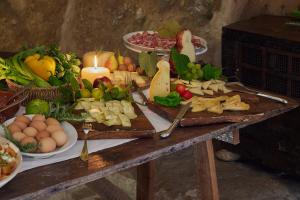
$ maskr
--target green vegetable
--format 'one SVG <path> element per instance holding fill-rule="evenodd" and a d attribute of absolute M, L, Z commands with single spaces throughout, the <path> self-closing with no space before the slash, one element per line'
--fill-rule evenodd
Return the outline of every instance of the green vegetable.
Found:
<path fill-rule="evenodd" d="M 173 47 L 171 50 L 170 57 L 171 60 L 175 66 L 176 71 L 180 78 L 187 80 L 189 79 L 185 79 L 186 73 L 187 75 L 188 67 L 188 63 L 190 63 L 189 57 L 183 54 L 180 54 L 177 50 L 177 49 Z"/>
<path fill-rule="evenodd" d="M 126 88 L 116 87 L 114 87 L 110 89 L 106 89 L 104 93 L 103 98 L 105 101 L 114 100 L 125 100 L 132 101 L 132 97 L 128 89 Z"/>
<path fill-rule="evenodd" d="M 182 30 L 182 29 L 180 25 L 177 21 L 172 19 L 173 20 L 169 20 L 162 24 L 157 30 L 159 36 L 165 38 L 175 38 L 177 33 Z"/>
<path fill-rule="evenodd" d="M 179 93 L 175 92 L 171 92 L 168 96 L 164 97 L 155 96 L 154 98 L 154 102 L 161 105 L 169 107 L 175 107 L 179 105 L 181 101 L 181 97 L 180 97 Z"/>
<path fill-rule="evenodd" d="M 88 89 L 90 92 L 93 90 L 93 86 L 91 82 L 90 81 L 86 79 L 82 79 L 82 83 L 84 84 L 84 88 Z"/>
<path fill-rule="evenodd" d="M 78 114 L 73 113 L 73 109 L 74 105 L 66 104 L 62 103 L 58 101 L 54 101 L 49 103 L 50 108 L 48 114 L 45 116 L 50 117 L 52 117 L 58 120 L 59 121 L 69 121 L 80 122 L 84 121 L 84 117 Z"/>
<path fill-rule="evenodd" d="M 53 86 L 62 86 L 63 85 L 63 81 L 61 80 L 57 77 L 52 75 L 51 77 L 50 75 L 48 82 Z"/>
<path fill-rule="evenodd" d="M 139 64 L 142 69 L 144 69 L 145 72 L 148 77 L 153 77 L 157 71 L 157 67 L 156 66 L 158 58 L 156 53 L 154 52 L 149 53 L 145 52 L 143 52 L 139 54 L 138 58 Z"/>
<path fill-rule="evenodd" d="M 33 99 L 35 100 L 31 100 L 26 106 L 26 114 L 45 114 L 45 115 L 49 113 L 50 109 L 49 104 L 47 101 L 39 99 Z"/>
<path fill-rule="evenodd" d="M 221 77 L 222 73 L 222 69 L 218 67 L 216 67 L 210 64 L 206 64 L 203 68 L 202 71 L 203 69 L 203 80 L 219 79 Z"/>

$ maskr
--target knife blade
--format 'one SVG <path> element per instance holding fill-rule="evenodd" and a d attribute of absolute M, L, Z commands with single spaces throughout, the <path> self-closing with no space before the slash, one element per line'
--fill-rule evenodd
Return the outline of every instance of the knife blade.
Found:
<path fill-rule="evenodd" d="M 132 83 L 140 97 L 141 97 L 143 102 L 142 103 L 143 105 L 147 105 L 148 101 L 148 100 L 144 93 L 143 94 L 143 90 L 140 88 L 138 86 L 134 80 Z"/>
<path fill-rule="evenodd" d="M 270 99 L 284 104 L 287 104 L 288 102 L 287 100 L 279 97 L 268 94 L 261 92 L 256 91 L 245 86 L 241 83 L 237 82 L 239 83 L 233 82 L 235 83 L 227 83 L 226 86 L 227 87 L 233 91 L 244 93 L 251 94 L 262 97 Z M 237 85 L 243 87 L 245 90 L 232 87 L 230 87 L 235 85 Z"/>

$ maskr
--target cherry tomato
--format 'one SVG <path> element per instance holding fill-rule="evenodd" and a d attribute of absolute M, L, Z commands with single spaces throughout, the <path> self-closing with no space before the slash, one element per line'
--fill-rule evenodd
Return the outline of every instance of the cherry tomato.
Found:
<path fill-rule="evenodd" d="M 185 86 L 182 84 L 177 84 L 176 86 L 176 90 L 182 97 L 182 95 L 186 90 L 186 86 Z"/>
<path fill-rule="evenodd" d="M 186 100 L 187 100 L 193 97 L 193 94 L 189 91 L 188 90 L 184 91 L 184 92 L 181 96 Z"/>

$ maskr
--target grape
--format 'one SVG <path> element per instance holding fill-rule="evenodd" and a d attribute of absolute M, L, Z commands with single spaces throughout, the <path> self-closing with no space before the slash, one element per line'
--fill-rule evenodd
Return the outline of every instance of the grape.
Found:
<path fill-rule="evenodd" d="M 190 70 L 191 69 L 194 67 L 194 64 L 190 62 L 190 63 L 187 64 L 187 66 Z"/>
<path fill-rule="evenodd" d="M 201 69 L 201 65 L 199 64 L 195 64 L 195 66 L 197 69 Z"/>

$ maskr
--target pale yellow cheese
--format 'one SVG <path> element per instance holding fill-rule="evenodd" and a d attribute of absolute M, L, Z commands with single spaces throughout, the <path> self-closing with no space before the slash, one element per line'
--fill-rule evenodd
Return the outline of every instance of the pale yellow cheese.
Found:
<path fill-rule="evenodd" d="M 150 101 L 153 101 L 154 100 L 154 96 L 159 96 L 163 97 L 167 96 L 170 92 L 170 64 L 166 61 L 162 60 L 157 63 L 158 72 L 157 70 L 157 72 L 153 78 L 150 85 L 149 93 L 149 97 Z"/>

